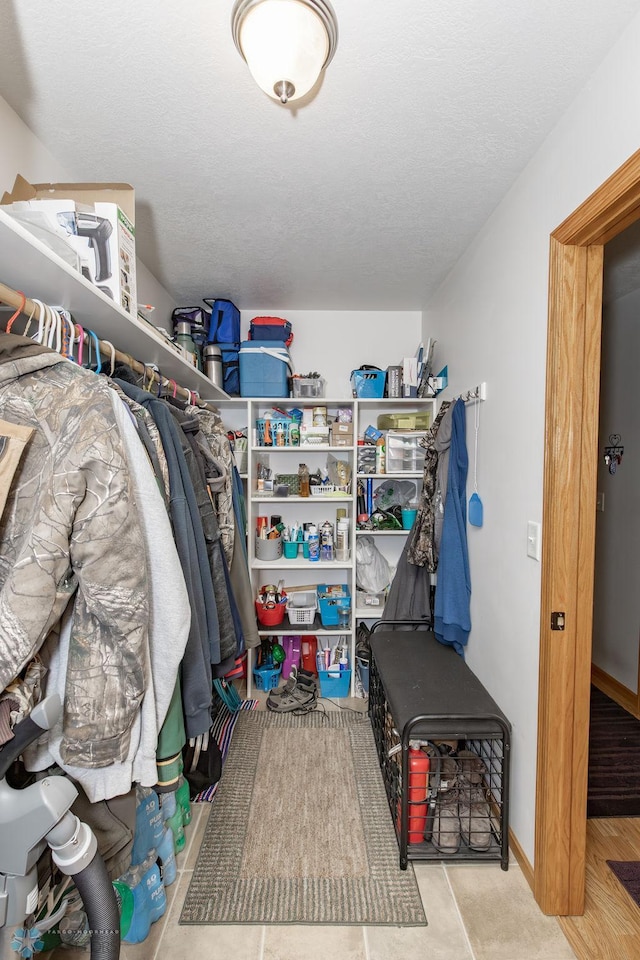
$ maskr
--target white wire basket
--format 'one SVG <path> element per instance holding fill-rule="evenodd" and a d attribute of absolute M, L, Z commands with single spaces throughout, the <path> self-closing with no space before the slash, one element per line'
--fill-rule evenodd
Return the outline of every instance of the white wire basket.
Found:
<path fill-rule="evenodd" d="M 301 591 L 289 595 L 289 599 L 287 605 L 287 614 L 291 625 L 308 625 L 314 622 L 317 606 L 317 593 L 310 591 Z"/>

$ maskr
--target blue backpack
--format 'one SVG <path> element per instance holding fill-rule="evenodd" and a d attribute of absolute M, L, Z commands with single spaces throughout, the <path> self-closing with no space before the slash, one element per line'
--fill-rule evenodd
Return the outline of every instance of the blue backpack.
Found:
<path fill-rule="evenodd" d="M 203 298 L 205 304 L 211 307 L 211 314 L 209 322 L 208 339 L 209 343 L 227 344 L 240 342 L 240 311 L 230 300 L 222 299 L 211 299 Z"/>

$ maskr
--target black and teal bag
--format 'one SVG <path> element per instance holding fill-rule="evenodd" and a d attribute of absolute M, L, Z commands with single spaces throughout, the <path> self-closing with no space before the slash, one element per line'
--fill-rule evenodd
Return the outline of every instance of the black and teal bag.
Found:
<path fill-rule="evenodd" d="M 221 342 L 218 345 L 221 351 L 223 379 L 223 388 L 226 393 L 231 396 L 240 396 L 239 349 L 240 351 L 240 342 L 233 342 L 229 343 Z"/>
<path fill-rule="evenodd" d="M 240 333 L 240 311 L 230 300 L 222 299 L 211 299 L 203 298 L 205 304 L 211 308 L 211 314 L 209 320 L 208 343 L 226 344 L 239 343 L 241 338 Z"/>

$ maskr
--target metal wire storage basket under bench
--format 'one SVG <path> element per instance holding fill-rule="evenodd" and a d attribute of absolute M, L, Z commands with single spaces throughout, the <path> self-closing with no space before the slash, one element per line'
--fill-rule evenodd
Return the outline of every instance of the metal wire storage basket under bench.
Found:
<path fill-rule="evenodd" d="M 386 791 L 398 838 L 401 870 L 407 868 L 408 860 L 499 861 L 503 870 L 508 870 L 508 833 L 510 748 L 511 728 L 506 717 L 462 658 L 451 647 L 438 642 L 425 621 L 377 621 L 370 636 L 369 713 Z M 423 752 L 412 752 L 411 741 L 421 741 Z M 428 773 L 416 774 L 414 763 L 418 756 L 421 771 L 428 767 Z"/>

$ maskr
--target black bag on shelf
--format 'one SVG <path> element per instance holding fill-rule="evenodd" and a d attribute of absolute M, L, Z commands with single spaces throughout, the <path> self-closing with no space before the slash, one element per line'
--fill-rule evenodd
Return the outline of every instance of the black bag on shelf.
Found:
<path fill-rule="evenodd" d="M 231 396 L 240 396 L 239 349 L 240 351 L 240 342 L 218 342 L 221 351 L 223 378 L 223 388 L 225 392 Z"/>

